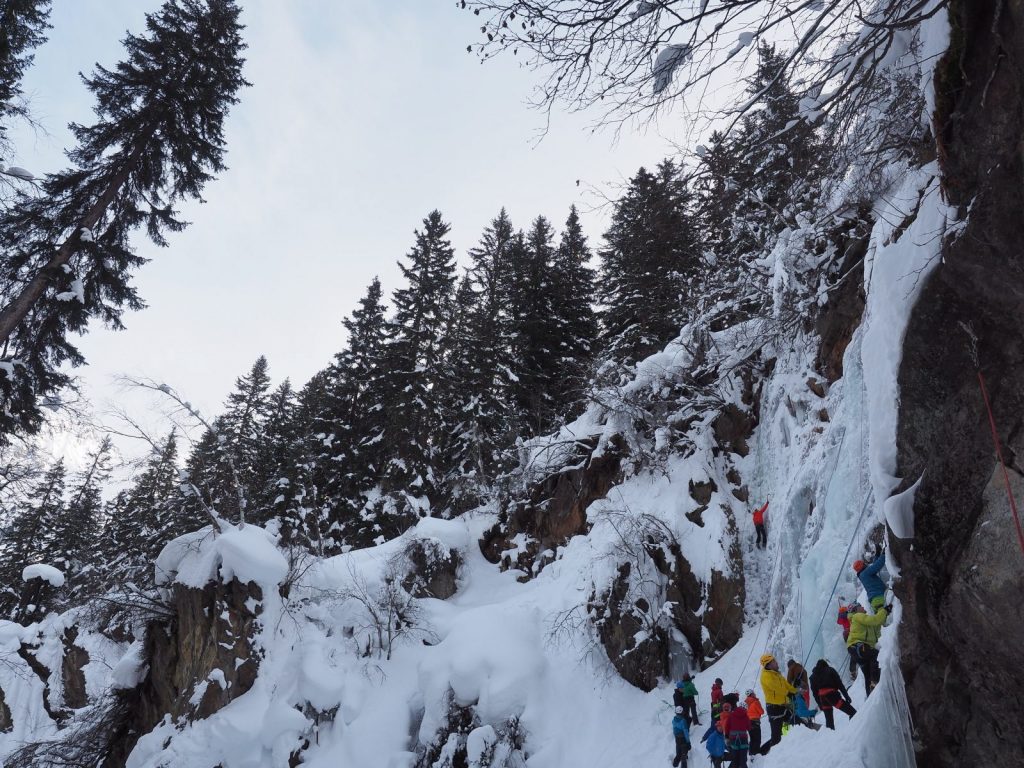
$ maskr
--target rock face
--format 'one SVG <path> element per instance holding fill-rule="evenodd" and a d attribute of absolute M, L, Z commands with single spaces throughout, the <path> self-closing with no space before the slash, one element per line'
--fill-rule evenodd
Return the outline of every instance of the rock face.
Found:
<path fill-rule="evenodd" d="M 141 685 L 124 694 L 129 714 L 114 737 L 104 768 L 121 768 L 140 735 L 150 731 L 164 718 L 195 720 L 209 716 L 252 688 L 258 671 L 259 657 L 253 646 L 263 594 L 256 583 L 242 584 L 235 580 L 228 583 L 212 583 L 200 590 L 176 585 L 171 598 L 172 617 L 169 624 L 161 621 L 152 622 L 147 630 L 145 656 L 151 666 Z"/>
<path fill-rule="evenodd" d="M 61 676 L 63 688 L 64 705 L 69 708 L 76 709 L 86 706 L 89 702 L 86 690 L 86 683 L 84 668 L 90 661 L 90 657 L 87 651 L 76 644 L 78 636 L 78 630 L 72 627 L 65 631 L 63 639 L 63 647 L 64 651 L 61 666 Z"/>
<path fill-rule="evenodd" d="M 900 377 L 899 473 L 906 485 L 925 474 L 915 500 L 916 540 L 894 546 L 904 575 L 896 590 L 905 605 L 901 658 L 911 711 L 922 747 L 918 764 L 931 767 L 1018 764 L 1024 743 L 1024 722 L 1017 715 L 1024 678 L 1019 652 L 1024 642 L 1024 616 L 1018 591 L 1024 580 L 1024 555 L 1018 545 L 978 383 L 967 326 L 977 337 L 977 360 L 984 373 L 1018 501 L 1024 501 L 1019 455 L 1024 451 L 1024 265 L 1024 171 L 1020 138 L 1024 116 L 1024 4 L 1021 0 L 957 0 L 950 5 L 953 42 L 936 75 L 938 148 L 947 200 L 971 214 L 964 234 L 944 247 L 944 259 L 922 292 L 907 331 Z"/>
<path fill-rule="evenodd" d="M 495 563 L 502 562 L 503 567 L 517 567 L 530 572 L 538 554 L 564 545 L 572 536 L 585 533 L 587 529 L 586 509 L 593 501 L 605 497 L 612 486 L 621 480 L 621 464 L 626 452 L 622 441 L 614 441 L 601 456 L 591 456 L 597 444 L 595 438 L 586 443 L 581 443 L 579 466 L 550 476 L 532 488 L 527 499 L 511 504 L 504 520 L 488 532 L 481 542 L 481 550 L 487 559 Z M 502 555 L 512 547 L 512 541 L 518 534 L 525 534 L 531 539 L 526 548 L 519 551 L 515 561 Z"/>
<path fill-rule="evenodd" d="M 444 600 L 453 596 L 457 592 L 459 570 L 462 563 L 462 558 L 459 552 L 448 548 L 436 539 L 418 538 L 411 541 L 404 553 L 408 564 L 408 571 L 401 584 L 415 598 L 431 597 Z"/>
<path fill-rule="evenodd" d="M 611 587 L 605 594 L 591 598 L 590 614 L 601 642 L 612 664 L 625 680 L 645 691 L 653 690 L 670 672 L 670 633 L 673 628 L 682 633 L 694 654 L 691 660 L 699 668 L 714 660 L 737 642 L 742 634 L 744 594 L 743 580 L 713 571 L 710 583 L 705 585 L 697 579 L 676 545 L 648 547 L 646 552 L 659 577 L 665 581 L 664 601 L 672 604 L 670 628 L 654 621 L 660 606 L 652 606 L 645 600 L 630 601 L 628 587 L 634 568 L 642 566 L 628 561 L 621 564 Z"/>

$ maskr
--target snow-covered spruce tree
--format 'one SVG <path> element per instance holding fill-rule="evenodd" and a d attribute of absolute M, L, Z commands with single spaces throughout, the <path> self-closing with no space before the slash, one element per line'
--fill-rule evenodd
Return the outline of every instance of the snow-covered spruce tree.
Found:
<path fill-rule="evenodd" d="M 266 357 L 260 356 L 247 374 L 237 378 L 234 389 L 229 395 L 225 404 L 225 412 L 216 418 L 195 446 L 188 462 L 189 479 L 203 495 L 204 501 L 226 519 L 240 520 L 248 512 L 251 497 L 260 486 L 257 467 L 264 449 L 264 435 L 271 403 L 269 391 L 271 382 Z M 198 505 L 200 500 L 193 500 L 192 505 Z"/>
<path fill-rule="evenodd" d="M 274 514 L 275 502 L 283 496 L 287 496 L 299 459 L 297 454 L 299 425 L 297 421 L 297 399 L 289 379 L 285 379 L 267 398 L 265 421 L 260 432 L 260 437 L 250 469 L 252 480 L 247 519 L 257 524 L 265 524 Z"/>
<path fill-rule="evenodd" d="M 177 536 L 205 525 L 205 519 L 190 512 L 180 488 L 179 477 L 177 435 L 172 431 L 158 449 L 154 449 L 142 471 L 134 481 L 109 507 L 103 535 L 104 562 L 102 568 L 107 587 L 116 587 L 129 582 L 141 587 L 149 586 L 153 576 L 152 562 L 166 543 Z"/>
<path fill-rule="evenodd" d="M 595 272 L 589 265 L 591 254 L 586 237 L 583 233 L 576 207 L 572 205 L 567 219 L 553 263 L 553 309 L 558 330 L 558 343 L 553 362 L 555 370 L 550 387 L 553 412 L 567 419 L 573 418 L 581 406 L 583 394 L 590 376 L 598 333 L 598 326 L 593 304 L 596 287 Z"/>
<path fill-rule="evenodd" d="M 801 119 L 798 97 L 789 84 L 786 68 L 787 55 L 763 41 L 758 50 L 758 67 L 745 89 L 753 108 L 742 118 L 742 127 L 735 140 L 736 164 L 732 171 L 732 180 L 736 189 L 741 190 L 734 213 L 737 220 L 732 233 L 732 247 L 735 252 L 746 253 L 762 251 L 777 232 L 793 224 L 796 211 L 810 207 L 813 201 L 807 199 L 814 191 L 820 175 L 820 150 L 813 126 Z"/>
<path fill-rule="evenodd" d="M 480 499 L 496 478 L 511 466 L 510 447 L 518 433 L 519 413 L 512 400 L 519 364 L 515 351 L 515 332 L 512 289 L 514 229 L 506 211 L 502 209 L 485 229 L 478 244 L 468 252 L 473 262 L 458 291 L 453 323 L 447 334 L 447 347 L 453 373 L 449 389 L 444 463 L 447 471 L 446 487 L 453 506 L 457 509 Z"/>
<path fill-rule="evenodd" d="M 67 503 L 47 531 L 41 557 L 42 561 L 61 570 L 65 576 L 65 594 L 70 600 L 95 585 L 99 577 L 95 567 L 100 564 L 101 551 L 97 544 L 103 522 L 104 506 L 102 491 L 110 476 L 112 442 L 108 436 L 90 455 L 84 469 L 76 475 L 69 492 Z"/>
<path fill-rule="evenodd" d="M 24 114 L 24 106 L 20 103 L 22 95 L 21 80 L 26 70 L 32 63 L 34 49 L 44 41 L 51 0 L 5 0 L 0 6 L 0 159 L 5 153 L 7 141 L 6 130 L 10 117 Z"/>
<path fill-rule="evenodd" d="M 4 526 L 0 551 L 0 615 L 10 619 L 15 617 L 24 589 L 21 572 L 27 565 L 43 562 L 49 532 L 64 515 L 66 471 L 62 460 L 57 460 L 36 483 L 30 492 L 27 504 L 13 513 Z"/>
<path fill-rule="evenodd" d="M 80 365 L 84 359 L 68 335 L 83 331 L 92 317 L 118 329 L 122 311 L 144 306 L 130 282 L 130 272 L 144 262 L 131 247 L 130 234 L 142 226 L 153 243 L 165 245 L 165 234 L 185 227 L 174 211 L 179 202 L 198 198 L 204 185 L 224 168 L 223 123 L 243 84 L 239 9 L 233 0 L 167 0 L 159 10 L 146 16 L 146 35 L 129 35 L 124 41 L 127 57 L 111 70 L 100 66 L 83 82 L 96 98 L 94 125 L 71 125 L 78 145 L 67 153 L 72 167 L 44 179 L 40 196 L 24 197 L 0 218 L 0 347 L 5 365 L 0 373 L 0 437 L 18 429 L 35 432 L 42 420 L 38 399 L 53 394 L 70 380 L 65 365 Z"/>
<path fill-rule="evenodd" d="M 608 358 L 625 363 L 634 362 L 662 347 L 679 333 L 690 291 L 689 286 L 699 267 L 700 251 L 698 235 L 689 207 L 692 196 L 674 163 L 666 159 L 653 174 L 642 167 L 632 179 L 624 195 L 616 203 L 611 225 L 605 236 L 606 243 L 600 252 L 603 344 Z"/>
<path fill-rule="evenodd" d="M 438 481 L 435 471 L 438 441 L 444 425 L 443 405 L 440 396 L 451 375 L 444 354 L 444 336 L 452 309 L 456 276 L 454 252 L 447 237 L 450 227 L 435 209 L 423 222 L 423 230 L 415 233 L 416 243 L 406 258 L 409 263 L 399 265 L 408 285 L 393 294 L 394 315 L 389 322 L 388 334 L 391 338 L 386 354 L 389 373 L 386 405 L 391 453 L 385 473 L 385 489 L 392 497 L 386 503 L 397 505 L 391 512 L 380 512 L 405 517 L 413 507 L 424 509 L 424 504 L 436 498 Z"/>
<path fill-rule="evenodd" d="M 374 490 L 379 487 L 388 452 L 384 437 L 387 421 L 384 402 L 387 395 L 387 371 L 385 359 L 389 327 L 386 318 L 380 281 L 374 277 L 357 309 L 342 322 L 348 333 L 347 346 L 338 353 L 330 366 L 317 374 L 304 391 L 297 419 L 301 426 L 299 431 L 301 476 L 288 491 L 283 516 L 287 526 L 315 552 L 332 553 L 343 544 L 368 543 L 379 534 L 374 530 L 365 507 Z"/>
<path fill-rule="evenodd" d="M 514 385 L 514 397 L 521 414 L 523 433 L 527 435 L 543 434 L 557 422 L 552 391 L 557 369 L 557 356 L 560 344 L 560 324 L 556 316 L 557 287 L 554 272 L 555 249 L 553 228 L 545 217 L 537 216 L 525 237 L 525 248 L 518 259 L 513 278 L 515 335 L 515 353 L 519 362 L 516 370 L 517 380 Z"/>
<path fill-rule="evenodd" d="M 322 545 L 324 526 L 319 525 L 326 515 L 320 506 L 318 491 L 314 474 L 317 468 L 317 453 L 322 441 L 310 432 L 317 416 L 324 411 L 326 369 L 314 375 L 300 391 L 292 397 L 290 421 L 282 424 L 282 435 L 286 434 L 284 445 L 271 447 L 280 468 L 265 490 L 271 500 L 267 503 L 268 513 L 278 524 L 283 544 L 322 554 L 326 551 Z"/>

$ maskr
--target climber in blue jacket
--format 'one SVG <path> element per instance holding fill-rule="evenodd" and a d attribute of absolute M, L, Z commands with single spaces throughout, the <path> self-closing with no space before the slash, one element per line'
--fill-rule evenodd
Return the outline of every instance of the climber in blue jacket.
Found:
<path fill-rule="evenodd" d="M 677 768 L 681 765 L 686 765 L 690 748 L 689 722 L 685 716 L 684 711 L 682 706 L 676 706 L 675 713 L 672 722 L 673 733 L 676 746 L 676 752 L 672 765 Z"/>
<path fill-rule="evenodd" d="M 853 563 L 853 568 L 866 592 L 872 609 L 876 612 L 885 605 L 885 598 L 886 586 L 878 574 L 885 566 L 885 555 L 880 546 L 876 544 L 875 550 L 876 556 L 874 560 L 866 564 L 863 560 L 859 559 Z"/>
<path fill-rule="evenodd" d="M 724 738 L 721 732 L 722 724 L 719 722 L 713 722 L 701 739 L 702 742 L 706 742 L 706 747 L 713 766 L 715 768 L 721 768 L 726 755 L 726 747 Z"/>

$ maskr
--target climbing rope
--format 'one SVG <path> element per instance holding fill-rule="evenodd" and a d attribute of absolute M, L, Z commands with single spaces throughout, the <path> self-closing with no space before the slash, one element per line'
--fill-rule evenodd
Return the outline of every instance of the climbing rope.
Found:
<path fill-rule="evenodd" d="M 821 631 L 825 617 L 831 608 L 833 599 L 854 542 L 860 529 L 861 523 L 871 498 L 868 494 L 862 507 L 854 530 L 846 551 L 843 558 L 824 611 L 823 612 L 815 633 L 809 644 L 809 650 L 807 655 L 803 660 L 803 665 L 805 669 L 809 659 L 810 653 Z"/>
<path fill-rule="evenodd" d="M 759 623 L 758 630 L 752 643 L 743 667 L 731 689 L 733 691 L 739 691 L 739 684 L 746 674 L 753 653 L 759 644 L 759 639 L 764 626 L 768 622 L 767 617 Z"/>
<path fill-rule="evenodd" d="M 1009 503 L 1014 519 L 1020 547 L 1024 555 L 1024 534 L 1012 490 L 999 438 L 995 420 L 981 368 L 978 350 L 978 338 L 969 322 L 960 321 L 959 325 L 964 331 L 968 338 L 968 348 L 976 369 L 980 389 L 987 414 L 995 450 L 1001 467 Z"/>
<path fill-rule="evenodd" d="M 1023 555 L 1024 553 L 1024 533 L 1013 494 L 1000 442 L 983 375 L 979 367 L 977 372 L 979 384 L 989 420 L 993 441 L 1002 472 L 1010 507 L 1014 518 L 1019 544 Z"/>

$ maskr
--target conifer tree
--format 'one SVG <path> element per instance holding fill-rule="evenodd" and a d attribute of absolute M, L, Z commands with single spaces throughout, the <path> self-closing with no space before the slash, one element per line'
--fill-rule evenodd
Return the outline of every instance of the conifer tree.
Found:
<path fill-rule="evenodd" d="M 3 529 L 2 544 L 0 548 L 0 615 L 13 619 L 23 591 L 22 572 L 27 565 L 43 562 L 50 531 L 64 515 L 66 471 L 62 460 L 57 460 L 31 489 L 27 504 L 9 519 Z"/>
<path fill-rule="evenodd" d="M 635 362 L 660 348 L 678 334 L 689 295 L 689 283 L 699 268 L 699 247 L 697 233 L 688 208 L 691 196 L 674 163 L 666 159 L 653 174 L 643 168 L 633 177 L 624 195 L 616 204 L 611 226 L 605 235 L 606 243 L 601 252 L 601 285 L 603 339 L 609 358 L 626 363 Z"/>
<path fill-rule="evenodd" d="M 480 243 L 469 252 L 472 264 L 458 291 L 453 323 L 447 339 L 452 370 L 445 464 L 450 501 L 457 509 L 472 504 L 491 487 L 495 476 L 509 468 L 509 449 L 518 430 L 519 414 L 514 401 L 518 365 L 514 311 L 513 259 L 516 236 L 506 210 L 502 209 L 482 234 Z"/>
<path fill-rule="evenodd" d="M 295 433 L 290 452 L 291 470 L 287 476 L 288 484 L 273 499 L 272 507 L 279 526 L 282 542 L 287 546 L 303 547 L 320 555 L 331 554 L 334 550 L 325 540 L 329 525 L 330 510 L 321 500 L 319 485 L 329 477 L 327 448 L 331 440 L 322 430 L 325 424 L 324 415 L 327 411 L 330 369 L 324 369 L 313 376 L 296 397 L 294 416 Z"/>
<path fill-rule="evenodd" d="M 153 561 L 169 540 L 207 524 L 205 518 L 189 512 L 180 488 L 177 460 L 178 450 L 176 434 L 172 431 L 158 449 L 152 453 L 143 470 L 130 487 L 121 493 L 109 507 L 107 524 L 104 533 L 104 545 L 107 551 L 105 571 L 107 586 L 115 586 L 128 582 L 147 587 L 152 579 Z"/>
<path fill-rule="evenodd" d="M 757 70 L 747 85 L 747 93 L 757 108 L 750 111 L 744 118 L 736 149 L 738 156 L 734 173 L 740 194 L 735 214 L 737 219 L 733 234 L 734 250 L 740 253 L 760 252 L 775 233 L 792 223 L 795 205 L 806 195 L 813 191 L 814 183 L 820 172 L 821 149 L 813 128 L 800 114 L 799 101 L 786 76 L 786 55 L 762 40 L 758 50 L 759 58 Z"/>
<path fill-rule="evenodd" d="M 591 253 L 581 226 L 577 209 L 574 204 L 570 210 L 554 260 L 553 277 L 553 309 L 557 326 L 557 347 L 554 353 L 555 372 L 551 385 L 552 409 L 556 415 L 569 419 L 575 416 L 587 381 L 594 356 L 598 330 L 596 314 L 594 310 L 595 274 L 589 264 Z"/>
<path fill-rule="evenodd" d="M 99 564 L 100 552 L 96 546 L 103 521 L 104 505 L 101 492 L 110 475 L 112 445 L 109 438 L 104 438 L 98 448 L 89 455 L 85 468 L 77 474 L 62 512 L 48 529 L 42 553 L 42 561 L 61 570 L 65 576 L 68 593 L 72 595 L 84 589 L 87 583 L 91 583 L 94 575 L 93 570 Z"/>
<path fill-rule="evenodd" d="M 228 396 L 224 413 L 215 420 L 197 444 L 190 459 L 188 468 L 191 481 L 204 496 L 206 503 L 227 519 L 240 520 L 248 513 L 253 498 L 259 496 L 261 488 L 258 466 L 264 446 L 264 438 L 271 401 L 269 396 L 270 380 L 266 357 L 260 356 L 247 374 L 236 379 L 234 390 Z"/>
<path fill-rule="evenodd" d="M 387 469 L 387 489 L 398 506 L 380 514 L 406 517 L 413 505 L 421 507 L 435 497 L 438 479 L 434 473 L 438 442 L 444 426 L 443 404 L 439 397 L 449 376 L 444 350 L 444 337 L 454 298 L 455 269 L 454 252 L 447 237 L 450 227 L 435 209 L 423 222 L 423 230 L 415 233 L 416 243 L 400 268 L 409 285 L 393 293 L 394 315 L 389 324 L 391 340 L 388 351 L 389 387 L 387 402 L 389 441 L 394 453 Z"/>
<path fill-rule="evenodd" d="M 297 398 L 287 377 L 270 395 L 267 402 L 265 423 L 260 434 L 260 443 L 256 448 L 252 469 L 253 483 L 248 519 L 256 524 L 263 524 L 273 516 L 275 500 L 281 496 L 286 495 L 298 462 L 298 437 L 300 426 L 297 421 Z"/>
<path fill-rule="evenodd" d="M 389 324 L 386 319 L 380 282 L 375 277 L 356 310 L 342 322 L 348 333 L 348 342 L 329 367 L 321 373 L 316 408 L 311 412 L 305 450 L 307 477 L 300 489 L 301 501 L 290 516 L 305 519 L 306 537 L 317 551 L 333 552 L 344 543 L 367 543 L 375 537 L 365 538 L 365 506 L 374 489 L 379 487 L 389 453 L 384 437 L 388 422 L 385 400 L 389 395 L 389 373 L 387 365 Z"/>
<path fill-rule="evenodd" d="M 130 273 L 144 261 L 132 248 L 131 234 L 142 226 L 153 243 L 165 245 L 165 234 L 185 227 L 174 209 L 180 202 L 198 198 L 204 185 L 224 168 L 224 119 L 243 84 L 239 9 L 233 0 L 167 0 L 159 10 L 146 16 L 146 35 L 129 35 L 124 41 L 127 57 L 111 70 L 100 66 L 83 81 L 96 98 L 96 122 L 89 126 L 72 124 L 77 146 L 67 153 L 72 167 L 42 181 L 42 195 L 23 198 L 0 218 L 0 345 L 6 365 L 0 372 L 0 439 L 15 429 L 36 431 L 42 419 L 36 398 L 55 392 L 70 380 L 66 367 L 85 362 L 68 335 L 83 331 L 91 317 L 119 329 L 122 311 L 144 306 L 130 282 Z"/>
<path fill-rule="evenodd" d="M 0 157 L 2 157 L 6 142 L 6 125 L 10 116 L 23 113 L 24 109 L 20 101 L 22 96 L 21 81 L 25 71 L 31 65 L 34 49 L 43 42 L 51 5 L 50 0 L 5 0 L 0 6 Z"/>
<path fill-rule="evenodd" d="M 555 252 L 553 228 L 545 217 L 537 216 L 523 242 L 525 246 L 514 277 L 516 334 L 515 347 L 519 363 L 516 371 L 515 398 L 520 410 L 525 434 L 533 435 L 545 432 L 555 423 L 554 400 L 552 393 L 560 348 L 560 324 L 556 316 L 557 287 L 554 269 Z"/>
<path fill-rule="evenodd" d="M 695 187 L 699 220 L 705 246 L 712 256 L 712 262 L 724 256 L 734 248 L 733 237 L 734 220 L 742 191 L 739 182 L 739 172 L 740 164 L 736 139 L 730 139 L 718 130 L 711 135 L 701 160 L 700 173 L 696 175 Z"/>

